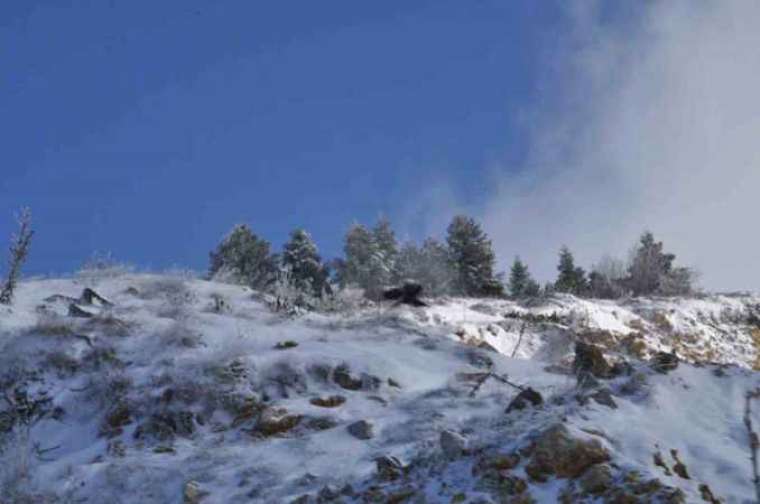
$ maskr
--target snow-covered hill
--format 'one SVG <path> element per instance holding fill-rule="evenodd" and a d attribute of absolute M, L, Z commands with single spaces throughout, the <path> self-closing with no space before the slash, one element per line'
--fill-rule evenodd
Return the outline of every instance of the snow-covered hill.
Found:
<path fill-rule="evenodd" d="M 271 311 L 263 297 L 245 288 L 174 275 L 121 275 L 24 282 L 12 308 L 0 307 L 0 386 L 5 396 L 0 408 L 0 502 L 154 503 L 343 502 L 687 502 L 753 502 L 747 435 L 742 419 L 745 392 L 760 384 L 753 367 L 758 357 L 760 298 L 750 296 L 601 302 L 559 296 L 532 307 L 509 302 L 451 298 L 425 308 L 375 306 L 338 313 L 289 317 Z M 604 347 L 610 362 L 624 359 L 631 364 L 580 389 L 570 368 L 576 340 Z M 687 361 L 669 372 L 653 369 L 647 358 L 673 349 Z M 506 411 L 519 392 L 529 387 L 540 394 L 543 404 Z M 82 293 L 90 287 L 105 299 Z"/>

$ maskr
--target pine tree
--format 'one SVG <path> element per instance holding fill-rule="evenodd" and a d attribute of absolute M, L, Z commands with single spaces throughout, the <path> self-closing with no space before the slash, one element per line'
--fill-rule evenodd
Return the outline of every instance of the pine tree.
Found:
<path fill-rule="evenodd" d="M 209 275 L 213 278 L 224 278 L 245 284 L 255 289 L 265 289 L 274 282 L 277 272 L 276 259 L 270 252 L 270 243 L 255 235 L 247 225 L 242 224 L 234 227 L 210 255 L 210 262 Z"/>
<path fill-rule="evenodd" d="M 641 236 L 639 244 L 634 253 L 628 272 L 628 284 L 635 296 L 655 294 L 660 288 L 662 281 L 672 270 L 675 254 L 663 253 L 663 243 L 655 241 L 653 234 L 647 231 Z"/>
<path fill-rule="evenodd" d="M 532 277 L 526 264 L 524 264 L 518 255 L 515 259 L 511 268 L 508 286 L 509 292 L 512 297 L 517 298 L 537 296 L 540 292 L 540 286 Z"/>
<path fill-rule="evenodd" d="M 647 231 L 641 237 L 630 264 L 626 283 L 636 296 L 656 294 L 667 295 L 684 295 L 693 292 L 693 283 L 696 275 L 694 271 L 689 268 L 674 266 L 676 256 L 671 253 L 664 253 L 663 248 L 663 243 L 655 241 L 653 234 Z"/>
<path fill-rule="evenodd" d="M 503 289 L 494 273 L 495 257 L 490 239 L 474 219 L 462 215 L 454 217 L 448 228 L 447 242 L 450 256 L 456 275 L 455 288 L 458 293 L 471 296 L 497 296 L 503 294 Z"/>
<path fill-rule="evenodd" d="M 559 263 L 557 267 L 559 273 L 557 281 L 555 283 L 555 290 L 558 292 L 568 293 L 580 296 L 586 294 L 588 290 L 588 281 L 586 278 L 586 273 L 584 269 L 574 265 L 574 258 L 568 247 L 563 246 L 560 251 Z"/>
<path fill-rule="evenodd" d="M 360 224 L 354 224 L 346 235 L 344 247 L 345 257 L 345 264 L 343 272 L 343 280 L 346 285 L 352 284 L 364 289 L 366 296 L 372 299 L 379 298 L 383 288 L 382 280 L 384 268 L 383 263 L 383 255 L 380 251 L 372 233 Z"/>
<path fill-rule="evenodd" d="M 316 245 L 306 231 L 299 229 L 292 232 L 289 241 L 283 246 L 282 264 L 289 272 L 293 286 L 297 289 L 309 292 L 316 296 L 321 297 L 327 277 L 327 271 L 323 265 Z"/>

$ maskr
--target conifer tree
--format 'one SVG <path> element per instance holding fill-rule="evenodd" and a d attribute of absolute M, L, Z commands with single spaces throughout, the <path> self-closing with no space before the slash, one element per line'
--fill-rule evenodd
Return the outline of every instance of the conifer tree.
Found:
<path fill-rule="evenodd" d="M 253 233 L 248 225 L 242 224 L 235 227 L 210 254 L 210 262 L 209 275 L 213 278 L 223 278 L 242 283 L 256 289 L 262 289 L 270 286 L 275 279 L 277 271 L 276 259 L 270 252 L 270 244 Z"/>
<path fill-rule="evenodd" d="M 345 260 L 342 277 L 345 286 L 352 284 L 364 289 L 366 295 L 373 299 L 378 298 L 384 286 L 380 280 L 383 267 L 383 255 L 380 251 L 372 233 L 360 224 L 356 224 L 351 227 L 346 235 L 344 246 Z"/>
<path fill-rule="evenodd" d="M 455 289 L 457 293 L 471 296 L 497 296 L 503 294 L 503 288 L 494 273 L 495 257 L 490 239 L 474 219 L 462 215 L 454 217 L 448 228 L 447 241 L 450 259 L 456 274 L 455 283 Z"/>
<path fill-rule="evenodd" d="M 302 229 L 292 231 L 289 241 L 283 246 L 282 265 L 288 270 L 292 284 L 297 289 L 310 292 L 316 296 L 321 296 L 327 277 L 327 272 L 323 264 L 316 245 L 307 232 Z"/>
<path fill-rule="evenodd" d="M 663 252 L 663 243 L 655 241 L 653 234 L 648 231 L 641 235 L 638 247 L 636 248 L 628 270 L 628 285 L 636 296 L 653 294 L 660 288 L 663 278 L 671 272 L 673 263 L 676 255 Z"/>
<path fill-rule="evenodd" d="M 508 287 L 510 295 L 515 298 L 532 297 L 540 294 L 540 286 L 532 277 L 526 264 L 517 256 L 513 263 L 510 272 Z"/>
<path fill-rule="evenodd" d="M 584 268 L 576 267 L 574 263 L 574 258 L 568 247 L 563 246 L 560 251 L 559 263 L 557 267 L 559 274 L 554 288 L 558 292 L 568 293 L 576 295 L 585 295 L 588 290 L 588 282 Z"/>
<path fill-rule="evenodd" d="M 671 295 L 683 295 L 692 292 L 695 274 L 691 269 L 682 267 L 674 267 L 675 254 L 663 252 L 663 243 L 655 241 L 653 234 L 647 230 L 641 237 L 635 250 L 628 270 L 627 285 L 635 296 L 656 294 Z"/>

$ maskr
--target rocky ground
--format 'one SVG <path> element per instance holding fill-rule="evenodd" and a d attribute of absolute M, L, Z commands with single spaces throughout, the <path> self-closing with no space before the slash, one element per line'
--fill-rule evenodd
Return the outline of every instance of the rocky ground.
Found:
<path fill-rule="evenodd" d="M 119 274 L 24 282 L 13 307 L 0 310 L 0 503 L 86 502 L 90 503 L 407 502 L 411 503 L 646 502 L 754 502 L 747 430 L 743 422 L 745 393 L 759 385 L 755 370 L 760 342 L 760 298 L 751 296 L 708 296 L 698 299 L 643 299 L 615 302 L 580 300 L 566 295 L 526 304 L 466 299 L 439 300 L 427 307 L 342 305 L 336 313 L 290 315 L 272 311 L 267 298 L 245 288 L 202 281 L 188 276 Z"/>

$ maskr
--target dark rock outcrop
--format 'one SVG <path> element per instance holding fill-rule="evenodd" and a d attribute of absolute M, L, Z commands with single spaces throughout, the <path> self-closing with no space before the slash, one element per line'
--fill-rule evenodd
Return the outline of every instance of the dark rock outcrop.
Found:
<path fill-rule="evenodd" d="M 516 410 L 522 410 L 529 406 L 537 407 L 543 405 L 543 398 L 541 394 L 533 389 L 529 387 L 523 390 L 511 401 L 506 410 L 506 414 Z"/>
<path fill-rule="evenodd" d="M 429 306 L 419 299 L 419 298 L 424 288 L 419 283 L 408 281 L 399 286 L 387 289 L 383 292 L 383 299 L 388 300 L 397 301 L 397 303 L 418 307 Z"/>
<path fill-rule="evenodd" d="M 671 371 L 674 370 L 678 367 L 680 361 L 675 352 L 668 353 L 666 352 L 658 352 L 651 358 L 651 367 L 656 371 L 660 373 L 666 374 Z"/>
<path fill-rule="evenodd" d="M 579 382 L 589 380 L 589 377 L 596 378 L 608 378 L 611 374 L 611 367 L 604 356 L 601 348 L 597 346 L 581 342 L 576 342 L 575 347 L 575 355 L 573 365 L 574 372 L 578 378 Z"/>

